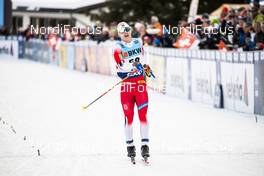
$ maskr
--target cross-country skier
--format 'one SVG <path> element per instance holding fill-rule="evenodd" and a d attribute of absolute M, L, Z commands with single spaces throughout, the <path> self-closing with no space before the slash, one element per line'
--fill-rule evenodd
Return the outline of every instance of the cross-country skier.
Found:
<path fill-rule="evenodd" d="M 131 37 L 131 28 L 126 22 L 122 22 L 117 25 L 118 34 L 122 40 L 117 42 L 113 53 L 116 64 L 117 74 L 120 78 L 124 80 L 121 87 L 121 102 L 125 118 L 125 132 L 127 147 L 127 156 L 132 158 L 133 160 L 136 155 L 136 152 L 134 144 L 133 135 L 133 128 L 132 126 L 134 114 L 134 105 L 136 104 L 138 112 L 140 123 L 141 145 L 141 154 L 143 158 L 147 160 L 149 156 L 149 126 L 147 117 L 148 101 L 148 96 L 146 83 L 145 76 L 151 76 L 151 72 L 150 68 L 147 64 L 141 65 L 144 61 L 144 51 L 142 41 L 139 39 Z"/>

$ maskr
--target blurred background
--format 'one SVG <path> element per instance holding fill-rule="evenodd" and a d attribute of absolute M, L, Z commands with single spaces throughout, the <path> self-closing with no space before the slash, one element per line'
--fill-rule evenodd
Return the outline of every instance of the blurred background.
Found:
<path fill-rule="evenodd" d="M 220 31 L 216 34 L 205 35 L 203 30 L 195 34 L 195 41 L 192 47 L 203 49 L 250 50 L 259 50 L 263 49 L 264 15 L 264 0 L 216 0 L 212 1 L 202 0 L 129 0 L 69 0 L 65 1 L 61 0 L 54 1 L 50 0 L 0 0 L 0 6 L 1 10 L 0 19 L 0 35 L 5 36 L 14 35 L 23 36 L 28 40 L 31 38 L 38 38 L 46 41 L 50 36 L 32 34 L 29 29 L 31 25 L 35 26 L 54 27 L 58 25 L 68 25 L 82 28 L 87 27 L 91 30 L 96 27 L 102 27 L 102 33 L 95 35 L 88 31 L 76 33 L 67 32 L 58 36 L 63 40 L 69 41 L 90 40 L 95 40 L 101 42 L 108 40 L 118 40 L 116 28 L 116 24 L 121 21 L 128 21 L 133 28 L 133 37 L 141 37 L 145 45 L 153 45 L 159 47 L 182 47 L 177 44 L 177 40 L 182 38 L 178 35 L 174 35 L 162 30 L 163 25 L 168 25 L 181 27 L 185 27 L 189 25 L 200 25 L 204 28 L 214 27 L 214 31 Z M 232 34 L 224 32 L 228 27 L 232 27 Z M 191 45 L 183 46 L 184 47 L 191 47 Z"/>

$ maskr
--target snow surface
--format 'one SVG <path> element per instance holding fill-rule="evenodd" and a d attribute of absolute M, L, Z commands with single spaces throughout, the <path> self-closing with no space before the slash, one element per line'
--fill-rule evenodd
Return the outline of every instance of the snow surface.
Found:
<path fill-rule="evenodd" d="M 95 176 L 115 175 L 119 176 L 152 175 L 207 176 L 264 176 L 264 121 L 260 116 L 257 124 L 254 115 L 232 112 L 225 110 L 220 110 L 188 101 L 162 95 L 149 90 L 150 100 L 148 117 L 150 122 L 150 137 L 151 166 L 144 166 L 139 156 L 140 139 L 139 134 L 139 122 L 136 114 L 134 119 L 134 137 L 137 149 L 137 165 L 132 165 L 126 155 L 125 138 L 123 128 L 124 121 L 119 99 L 119 87 L 112 91 L 85 111 L 81 111 L 81 106 L 90 102 L 105 90 L 109 88 L 120 79 L 119 78 L 68 70 L 27 60 L 20 60 L 0 57 L 0 176 L 7 176 Z M 40 156 L 36 155 L 39 148 Z"/>

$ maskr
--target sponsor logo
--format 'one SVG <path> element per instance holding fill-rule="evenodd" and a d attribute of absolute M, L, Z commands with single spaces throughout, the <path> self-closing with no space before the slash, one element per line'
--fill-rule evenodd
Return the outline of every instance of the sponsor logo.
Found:
<path fill-rule="evenodd" d="M 212 90 L 211 71 L 209 71 L 209 77 L 203 76 L 205 77 L 196 77 L 196 91 L 202 93 L 210 95 L 210 97 L 214 96 L 212 94 Z M 206 75 L 205 73 L 204 75 Z"/>
<path fill-rule="evenodd" d="M 244 81 L 244 103 L 248 106 L 249 105 L 248 100 L 248 90 L 247 75 L 247 71 L 245 68 Z"/>
<path fill-rule="evenodd" d="M 196 78 L 196 83 L 197 87 L 196 88 L 197 92 L 208 94 L 208 95 L 212 96 L 211 83 L 210 79 L 202 78 Z"/>
<path fill-rule="evenodd" d="M 126 52 L 123 53 L 124 58 L 125 57 L 129 57 L 134 55 L 138 55 L 138 54 L 142 53 L 142 48 L 135 48 L 137 49 L 130 50 Z"/>
<path fill-rule="evenodd" d="M 233 83 L 231 82 L 226 84 L 227 92 L 227 96 L 229 99 L 233 99 L 241 101 L 243 100 L 243 85 L 239 83 Z M 238 82 L 238 77 L 237 80 Z"/>
<path fill-rule="evenodd" d="M 139 70 L 135 72 L 130 72 L 126 75 L 129 77 L 139 76 L 143 74 L 143 70 Z"/>
<path fill-rule="evenodd" d="M 123 57 L 125 57 L 129 56 L 128 55 L 127 51 L 126 53 L 125 51 L 123 55 L 125 56 Z"/>
<path fill-rule="evenodd" d="M 124 110 L 128 110 L 128 108 L 127 104 L 124 104 L 123 106 Z"/>
<path fill-rule="evenodd" d="M 184 91 L 184 89 L 183 76 L 179 75 L 171 75 L 171 86 L 174 87 L 179 88 L 183 93 Z"/>
<path fill-rule="evenodd" d="M 139 42 L 140 41 L 136 40 L 135 39 L 134 44 L 138 44 Z"/>
<path fill-rule="evenodd" d="M 244 81 L 242 82 L 239 77 L 240 76 L 236 76 L 236 78 L 234 84 L 231 80 L 230 82 L 226 84 L 227 93 L 227 97 L 230 99 L 238 100 L 239 101 L 243 101 L 247 106 L 249 105 L 248 98 L 248 86 L 247 75 L 247 71 L 245 68 L 244 77 Z"/>

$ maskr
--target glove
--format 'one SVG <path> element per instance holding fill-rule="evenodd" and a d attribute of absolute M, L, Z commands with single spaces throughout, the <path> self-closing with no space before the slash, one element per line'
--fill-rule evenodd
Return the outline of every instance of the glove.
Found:
<path fill-rule="evenodd" d="M 144 63 L 143 67 L 145 74 L 149 77 L 153 76 L 152 75 L 152 71 L 149 65 L 145 64 Z"/>

